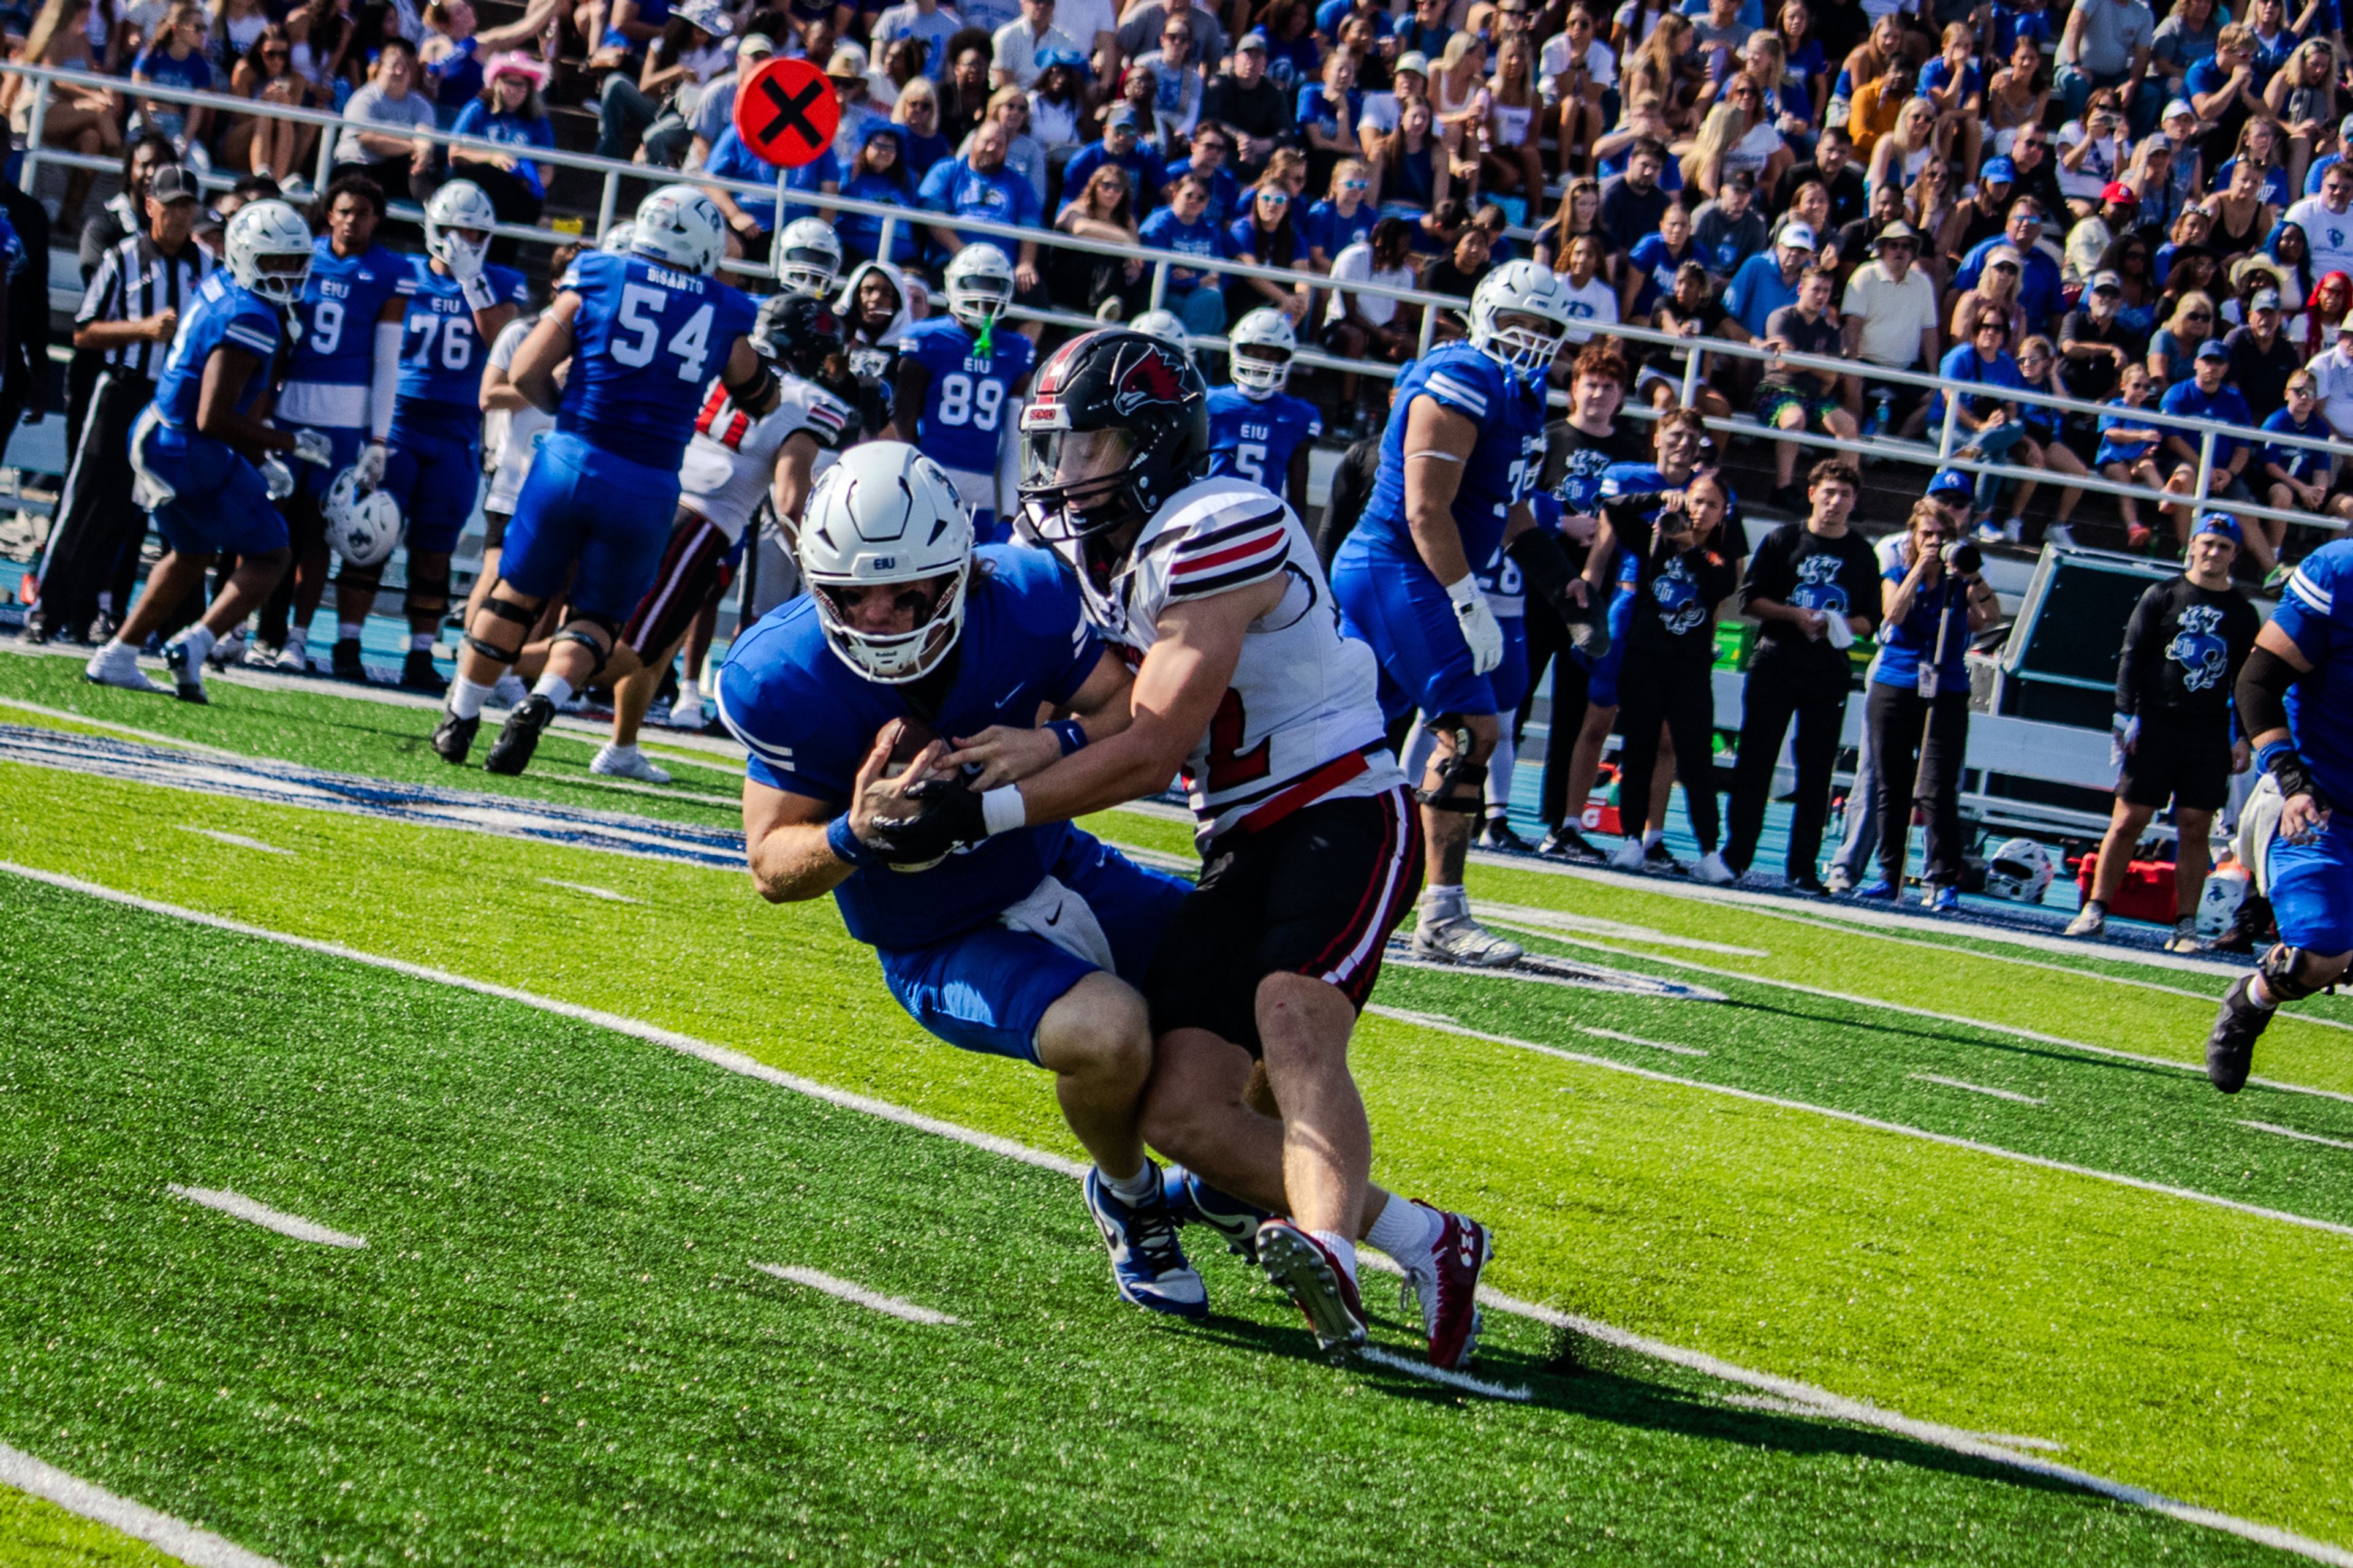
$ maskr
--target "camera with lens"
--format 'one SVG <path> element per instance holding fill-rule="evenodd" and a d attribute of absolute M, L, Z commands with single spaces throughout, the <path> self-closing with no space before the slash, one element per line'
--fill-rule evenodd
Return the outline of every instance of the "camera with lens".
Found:
<path fill-rule="evenodd" d="M 1978 574 L 1983 567 L 1982 552 L 1975 542 L 1967 539 L 1957 539 L 1947 543 L 1941 551 L 1941 559 L 1947 569 L 1963 575 Z"/>

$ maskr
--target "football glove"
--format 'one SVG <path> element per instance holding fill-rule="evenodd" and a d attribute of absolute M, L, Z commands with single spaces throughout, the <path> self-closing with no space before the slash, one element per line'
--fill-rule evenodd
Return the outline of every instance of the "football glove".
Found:
<path fill-rule="evenodd" d="M 323 467 L 332 461 L 333 446 L 331 438 L 321 430 L 305 427 L 295 430 L 292 455 L 298 460 Z"/>
<path fill-rule="evenodd" d="M 1445 589 L 1472 657 L 1473 674 L 1482 676 L 1492 671 L 1501 663 L 1504 648 L 1504 633 L 1474 576 L 1466 576 Z"/>
<path fill-rule="evenodd" d="M 381 484 L 385 471 L 387 454 L 385 443 L 372 440 L 364 444 L 353 467 L 358 488 L 364 491 L 374 489 Z"/>
<path fill-rule="evenodd" d="M 981 796 L 959 779 L 929 779 L 910 787 L 906 797 L 918 805 L 913 816 L 892 818 L 875 817 L 866 840 L 876 848 L 886 864 L 934 862 L 958 848 L 980 842 L 989 837 Z"/>
<path fill-rule="evenodd" d="M 295 481 L 288 466 L 274 454 L 264 458 L 258 466 L 265 483 L 267 496 L 272 502 L 285 500 L 291 496 L 295 489 Z"/>

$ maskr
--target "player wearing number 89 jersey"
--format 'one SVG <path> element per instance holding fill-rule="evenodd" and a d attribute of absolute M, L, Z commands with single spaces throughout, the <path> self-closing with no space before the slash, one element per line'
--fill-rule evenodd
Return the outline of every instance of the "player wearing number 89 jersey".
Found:
<path fill-rule="evenodd" d="M 997 472 L 1011 403 L 1026 384 L 1034 361 L 1034 346 L 1029 338 L 1008 328 L 998 331 L 998 317 L 1014 295 L 1013 268 L 997 247 L 976 243 L 959 251 L 944 273 L 949 315 L 916 322 L 898 342 L 893 405 L 900 413 L 893 424 L 915 446 L 947 471 L 962 500 L 973 510 L 976 539 L 983 543 L 1006 542 L 1010 533 L 997 516 Z M 921 410 L 909 432 L 904 422 L 909 410 Z"/>

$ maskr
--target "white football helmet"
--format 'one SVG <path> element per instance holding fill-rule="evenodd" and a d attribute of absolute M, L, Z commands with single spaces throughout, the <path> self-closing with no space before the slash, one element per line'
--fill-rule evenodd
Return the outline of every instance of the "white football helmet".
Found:
<path fill-rule="evenodd" d="M 280 200 L 269 199 L 248 203 L 229 220 L 223 251 L 235 282 L 272 303 L 290 306 L 300 300 L 310 272 L 313 257 L 313 237 L 309 227 L 293 206 Z"/>
<path fill-rule="evenodd" d="M 971 519 L 945 471 L 909 444 L 876 440 L 851 448 L 819 479 L 807 504 L 796 550 L 829 647 L 861 678 L 888 685 L 913 681 L 935 669 L 955 644 L 964 621 L 975 538 Z M 834 600 L 833 590 L 943 577 L 949 581 L 927 616 L 904 634 L 858 630 L 844 620 Z"/>
<path fill-rule="evenodd" d="M 844 252 L 832 226 L 822 219 L 804 216 L 786 226 L 777 236 L 774 258 L 779 285 L 785 291 L 803 294 L 822 300 L 831 292 L 839 275 Z"/>
<path fill-rule="evenodd" d="M 2026 903 L 2039 903 L 2055 877 L 2055 864 L 2048 849 L 2039 842 L 2017 837 L 1996 846 L 1987 859 L 1985 891 L 1989 895 Z"/>
<path fill-rule="evenodd" d="M 463 247 L 478 258 L 487 248 L 489 234 L 498 221 L 493 205 L 483 189 L 469 180 L 452 180 L 440 186 L 425 206 L 426 244 L 428 254 L 451 265 L 451 247 Z M 464 238 L 459 231 L 480 231 L 484 237 L 480 242 Z"/>
<path fill-rule="evenodd" d="M 633 250 L 635 237 L 635 223 L 631 220 L 623 219 L 616 222 L 607 228 L 597 247 L 604 252 L 626 255 Z"/>
<path fill-rule="evenodd" d="M 2198 934 L 2211 941 L 2220 939 L 2229 932 L 2236 921 L 2241 908 L 2251 891 L 2251 882 L 2243 868 L 2233 864 L 2209 876 L 2203 887 L 2196 917 Z"/>
<path fill-rule="evenodd" d="M 1471 301 L 1469 342 L 1505 368 L 1525 374 L 1541 374 L 1549 369 L 1574 320 L 1565 288 L 1549 268 L 1524 258 L 1504 263 L 1480 280 Z M 1507 325 L 1504 318 L 1519 318 Z"/>
<path fill-rule="evenodd" d="M 1181 319 L 1167 310 L 1151 310 L 1139 314 L 1129 325 L 1134 330 L 1162 340 L 1185 352 L 1190 352 L 1189 336 Z"/>
<path fill-rule="evenodd" d="M 1297 346 L 1296 332 L 1285 313 L 1270 307 L 1261 307 L 1245 313 L 1228 334 L 1231 351 L 1231 383 L 1251 400 L 1265 401 L 1285 388 Z"/>
<path fill-rule="evenodd" d="M 695 276 L 714 274 L 724 256 L 726 226 L 716 203 L 700 187 L 683 183 L 660 186 L 642 201 L 635 215 L 631 253 Z"/>
<path fill-rule="evenodd" d="M 321 510 L 325 521 L 325 539 L 330 547 L 350 565 L 364 568 L 376 566 L 387 559 L 402 535 L 402 518 L 396 500 L 381 489 L 363 489 L 356 468 L 345 467 L 332 482 Z"/>
<path fill-rule="evenodd" d="M 991 325 L 1012 301 L 1016 287 L 1013 266 L 1003 251 L 992 244 L 981 242 L 965 246 L 944 268 L 944 281 L 949 315 L 976 333 Z"/>

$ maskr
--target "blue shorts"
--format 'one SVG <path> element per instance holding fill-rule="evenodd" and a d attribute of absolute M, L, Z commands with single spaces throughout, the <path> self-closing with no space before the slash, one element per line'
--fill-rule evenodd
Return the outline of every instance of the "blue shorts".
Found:
<path fill-rule="evenodd" d="M 886 983 L 902 1007 L 931 1034 L 960 1048 L 1038 1062 L 1036 1035 L 1046 1011 L 1096 967 L 1039 937 L 990 923 L 922 948 L 877 951 Z M 1140 987 L 1169 920 L 1194 886 L 1180 879 L 1137 866 L 1074 827 L 1050 874 L 1087 901 L 1110 944 L 1119 977 Z"/>
<path fill-rule="evenodd" d="M 565 573 L 576 560 L 579 570 L 567 596 L 576 610 L 621 621 L 627 619 L 655 580 L 669 540 L 681 489 L 675 467 L 662 470 L 604 452 L 574 432 L 552 432 L 539 447 L 505 532 L 499 576 L 522 594 L 543 600 L 565 589 Z"/>
<path fill-rule="evenodd" d="M 153 519 L 173 552 L 192 555 L 233 552 L 245 556 L 287 548 L 290 539 L 285 520 L 269 497 L 266 483 L 257 468 L 224 442 L 159 425 L 149 433 L 142 459 L 148 468 L 177 493 L 174 501 L 155 510 Z"/>
<path fill-rule="evenodd" d="M 329 489 L 340 472 L 356 463 L 367 436 L 363 428 L 295 425 L 288 429 L 311 429 L 330 439 L 332 454 L 329 463 L 319 465 L 298 462 L 288 457 L 284 458 L 296 476 L 297 494 L 322 501 Z"/>
<path fill-rule="evenodd" d="M 1402 562 L 1388 554 L 1376 558 L 1361 532 L 1349 535 L 1334 562 L 1330 581 L 1341 609 L 1344 632 L 1371 646 L 1380 668 L 1379 697 L 1385 719 L 1390 722 L 1417 709 L 1434 718 L 1441 714 L 1490 715 L 1503 711 L 1490 677 L 1474 674 L 1472 657 L 1445 590 L 1420 562 Z"/>
<path fill-rule="evenodd" d="M 1497 616 L 1504 634 L 1504 650 L 1500 663 L 1487 677 L 1499 713 L 1514 714 L 1528 690 L 1529 672 L 1525 616 Z"/>
<path fill-rule="evenodd" d="M 2300 845 L 2275 838 L 2265 854 L 2266 887 L 2283 942 L 2329 956 L 2353 951 L 2353 823 L 2344 806 L 2337 808 L 2323 827 Z"/>
<path fill-rule="evenodd" d="M 1569 657 L 1576 658 L 1587 670 L 1587 702 L 1593 707 L 1614 708 L 1619 705 L 1618 680 L 1631 625 L 1633 605 L 1631 595 L 1615 595 L 1608 611 L 1608 623 L 1611 639 L 1609 650 L 1598 661 L 1572 650 Z"/>
<path fill-rule="evenodd" d="M 446 553 L 453 550 L 473 509 L 481 481 L 479 414 L 460 420 L 426 411 L 421 417 L 403 418 L 404 410 L 396 410 L 390 436 L 383 489 L 397 501 L 406 524 L 406 543 L 411 553 Z"/>

